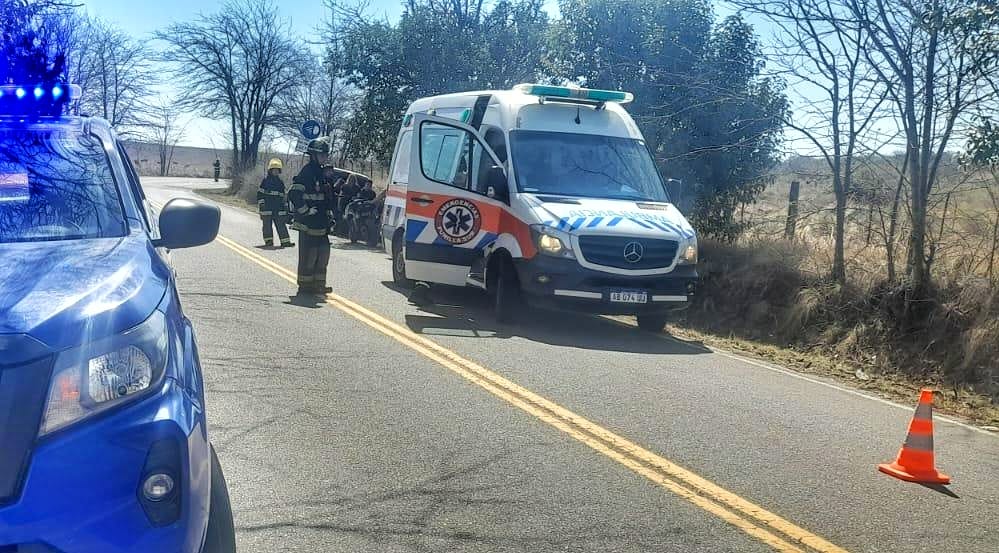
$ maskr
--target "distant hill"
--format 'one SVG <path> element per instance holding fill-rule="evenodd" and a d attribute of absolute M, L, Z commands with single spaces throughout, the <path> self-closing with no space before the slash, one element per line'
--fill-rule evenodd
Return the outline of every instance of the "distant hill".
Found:
<path fill-rule="evenodd" d="M 213 163 L 218 157 L 222 162 L 222 177 L 229 178 L 231 171 L 231 167 L 227 167 L 228 151 L 197 147 L 177 146 L 174 151 L 172 163 L 170 167 L 169 176 L 197 177 L 211 177 L 213 173 Z M 129 141 L 125 141 L 124 145 L 128 154 L 140 175 L 147 176 L 160 176 L 159 150 L 156 144 Z"/>

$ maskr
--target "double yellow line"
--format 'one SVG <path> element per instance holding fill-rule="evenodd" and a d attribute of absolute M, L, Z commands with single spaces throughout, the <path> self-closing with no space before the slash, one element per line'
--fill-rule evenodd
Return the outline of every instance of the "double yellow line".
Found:
<path fill-rule="evenodd" d="M 352 301 L 335 294 L 326 294 L 325 302 L 448 369 L 510 404 L 568 435 L 599 453 L 613 460 L 780 552 L 847 553 L 844 549 L 648 450 L 544 398 L 426 338 Z M 292 284 L 296 283 L 296 273 L 229 239 L 219 235 L 218 241 L 233 251 Z"/>

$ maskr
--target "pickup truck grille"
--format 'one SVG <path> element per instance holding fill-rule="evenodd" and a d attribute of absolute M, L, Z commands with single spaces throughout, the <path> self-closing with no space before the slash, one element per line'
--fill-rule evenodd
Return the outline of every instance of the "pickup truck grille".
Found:
<path fill-rule="evenodd" d="M 674 261 L 678 248 L 678 243 L 672 240 L 652 239 L 616 236 L 588 235 L 581 235 L 579 239 L 581 254 L 586 261 L 597 265 L 622 269 L 641 270 L 659 269 L 669 267 Z"/>
<path fill-rule="evenodd" d="M 15 501 L 19 495 L 43 414 L 52 364 L 51 357 L 25 364 L 9 366 L 0 365 L 0 445 L 0 505 Z"/>

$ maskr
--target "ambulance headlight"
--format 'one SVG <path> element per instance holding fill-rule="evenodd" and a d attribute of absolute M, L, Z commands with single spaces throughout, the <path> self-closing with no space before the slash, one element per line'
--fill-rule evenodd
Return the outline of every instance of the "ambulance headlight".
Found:
<path fill-rule="evenodd" d="M 698 261 L 698 248 L 696 239 L 691 239 L 690 241 L 682 242 L 679 251 L 677 265 L 696 265 Z"/>
<path fill-rule="evenodd" d="M 565 258 L 574 259 L 575 257 L 571 247 L 571 242 L 569 234 L 554 228 L 543 225 L 535 225 L 531 227 L 535 238 L 536 243 L 540 252 L 546 255 Z"/>
<path fill-rule="evenodd" d="M 50 384 L 40 435 L 46 434 L 143 396 L 163 379 L 168 359 L 169 335 L 165 315 L 157 310 L 143 323 L 123 333 L 82 345 L 59 354 Z"/>
<path fill-rule="evenodd" d="M 559 255 L 566 249 L 560 238 L 547 234 L 542 234 L 539 239 L 539 246 L 541 250 L 554 255 Z"/>

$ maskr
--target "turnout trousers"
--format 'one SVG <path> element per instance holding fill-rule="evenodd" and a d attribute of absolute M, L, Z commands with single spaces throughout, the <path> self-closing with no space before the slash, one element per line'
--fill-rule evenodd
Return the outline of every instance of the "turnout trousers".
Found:
<path fill-rule="evenodd" d="M 285 216 L 261 215 L 263 239 L 266 246 L 273 246 L 274 241 L 273 236 L 273 231 L 276 226 L 277 232 L 282 246 L 290 246 L 291 242 L 285 220 Z"/>
<path fill-rule="evenodd" d="M 311 235 L 306 231 L 299 231 L 298 251 L 299 255 L 297 283 L 301 292 L 316 292 L 320 293 L 325 292 L 327 271 L 330 258 L 331 248 L 328 237 L 324 235 L 320 236 Z"/>

